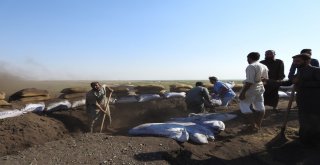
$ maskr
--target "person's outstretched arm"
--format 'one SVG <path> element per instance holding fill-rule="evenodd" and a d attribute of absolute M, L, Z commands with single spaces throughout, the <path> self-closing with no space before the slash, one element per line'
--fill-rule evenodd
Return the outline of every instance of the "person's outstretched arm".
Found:
<path fill-rule="evenodd" d="M 292 62 L 292 64 L 290 68 L 289 75 L 288 73 L 288 77 L 291 81 L 293 79 L 296 71 L 296 68 Z"/>

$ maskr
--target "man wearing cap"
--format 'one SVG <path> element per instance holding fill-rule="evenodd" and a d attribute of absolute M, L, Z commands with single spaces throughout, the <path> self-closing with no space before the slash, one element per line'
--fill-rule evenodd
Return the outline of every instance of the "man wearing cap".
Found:
<path fill-rule="evenodd" d="M 293 78 L 295 74 L 297 69 L 293 63 L 292 62 L 288 76 L 288 77 L 291 81 L 292 79 Z M 315 67 L 319 67 L 319 61 L 317 59 L 311 58 L 310 59 L 310 65 Z M 312 55 L 312 50 L 310 49 L 305 49 L 301 50 L 300 54 L 309 54 L 310 58 Z"/>
<path fill-rule="evenodd" d="M 282 80 L 285 78 L 284 69 L 284 64 L 282 60 L 276 59 L 275 60 L 275 55 L 276 55 L 274 50 L 267 50 L 265 53 L 265 60 L 262 60 L 261 63 L 267 66 L 269 71 L 268 70 L 268 75 L 269 79 L 274 80 Z M 269 106 L 273 107 L 273 110 L 277 110 L 278 103 L 279 101 L 279 97 L 278 93 L 280 85 L 270 84 L 265 84 L 264 86 L 265 90 L 264 95 L 264 104 Z"/>
<path fill-rule="evenodd" d="M 249 64 L 246 69 L 246 80 L 244 80 L 244 86 L 239 96 L 240 102 L 239 104 L 241 112 L 246 115 L 250 123 L 248 128 L 248 131 L 258 131 L 261 127 L 262 120 L 264 116 L 265 112 L 264 101 L 263 94 L 265 90 L 263 84 L 262 79 L 268 79 L 268 67 L 258 62 L 260 55 L 258 52 L 252 52 L 247 55 L 247 61 Z M 252 104 L 252 109 L 251 107 Z"/>
<path fill-rule="evenodd" d="M 210 99 L 209 93 L 207 88 L 205 88 L 202 82 L 196 82 L 195 87 L 188 91 L 186 95 L 185 101 L 187 105 L 187 109 L 192 112 L 197 113 L 203 112 L 205 111 L 205 107 L 211 107 L 212 103 Z"/>
<path fill-rule="evenodd" d="M 214 95 L 214 96 L 220 99 L 222 103 L 221 106 L 227 107 L 231 100 L 235 98 L 236 95 L 234 91 L 227 85 L 224 82 L 218 81 L 218 78 L 213 76 L 211 77 L 209 77 L 209 81 L 215 86 L 212 87 L 212 91 Z"/>
<path fill-rule="evenodd" d="M 293 64 L 297 69 L 297 74 L 290 80 L 277 82 L 281 85 L 285 86 L 289 86 L 295 83 L 295 88 L 297 93 L 296 96 L 296 100 L 298 108 L 299 120 L 300 127 L 299 132 L 299 137 L 302 143 L 311 147 L 316 146 L 320 146 L 320 100 L 319 102 L 320 94 L 320 68 L 316 67 L 310 65 L 310 60 L 311 58 L 309 54 L 300 54 L 293 57 Z M 275 83 L 271 80 L 268 80 L 267 83 Z"/>
<path fill-rule="evenodd" d="M 109 125 L 111 125 L 111 116 L 110 112 L 107 107 L 107 96 L 106 98 L 107 91 L 110 92 L 114 91 L 113 90 L 105 85 L 100 85 L 100 83 L 98 82 L 92 82 L 90 85 L 92 89 L 86 94 L 86 110 L 91 120 L 90 131 L 92 133 L 95 126 L 96 121 L 101 117 L 103 113 L 106 113 L 108 115 L 109 119 Z"/>

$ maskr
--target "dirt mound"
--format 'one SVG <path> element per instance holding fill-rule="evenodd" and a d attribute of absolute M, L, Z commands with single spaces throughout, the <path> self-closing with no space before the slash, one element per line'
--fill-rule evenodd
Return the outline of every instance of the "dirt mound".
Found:
<path fill-rule="evenodd" d="M 37 114 L 30 113 L 22 116 L 12 118 L 8 118 L 4 120 L 0 120 L 0 135 L 1 139 L 0 144 L 0 155 L 5 155 L 15 153 L 15 152 L 37 144 L 43 144 L 49 141 L 57 140 L 63 138 L 69 137 L 68 131 L 63 124 L 55 119 L 37 115 Z"/>

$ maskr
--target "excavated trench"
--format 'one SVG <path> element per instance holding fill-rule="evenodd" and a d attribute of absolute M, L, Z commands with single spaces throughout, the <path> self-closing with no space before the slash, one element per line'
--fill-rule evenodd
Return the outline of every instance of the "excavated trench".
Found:
<path fill-rule="evenodd" d="M 34 113 L 29 113 L 18 117 L 8 118 L 0 121 L 0 156 L 14 154 L 31 146 L 44 144 L 44 143 L 61 139 L 78 136 L 89 131 L 89 121 L 84 107 L 79 107 L 72 110 L 39 115 Z M 141 103 L 127 103 L 111 105 L 112 124 L 111 126 L 107 126 L 108 121 L 106 120 L 103 132 L 110 135 L 122 135 L 127 136 L 127 131 L 131 128 L 140 124 L 151 122 L 162 122 L 174 117 L 180 117 L 187 116 L 188 112 L 187 112 L 183 98 L 175 98 L 171 99 L 165 99 L 152 101 Z M 101 119 L 96 126 L 95 131 L 99 132 L 101 123 Z"/>

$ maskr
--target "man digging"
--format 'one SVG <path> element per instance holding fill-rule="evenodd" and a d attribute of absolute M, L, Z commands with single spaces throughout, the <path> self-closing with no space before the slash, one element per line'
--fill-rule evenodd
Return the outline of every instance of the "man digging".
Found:
<path fill-rule="evenodd" d="M 111 124 L 111 114 L 107 104 L 108 100 L 106 96 L 107 94 L 107 89 L 110 94 L 114 91 L 113 90 L 105 85 L 100 85 L 100 83 L 98 82 L 93 82 L 90 84 L 92 89 L 86 94 L 86 111 L 91 121 L 90 130 L 90 131 L 92 134 L 95 127 L 96 121 L 101 117 L 103 113 L 107 115 L 108 115 L 109 121 L 109 127 Z"/>

